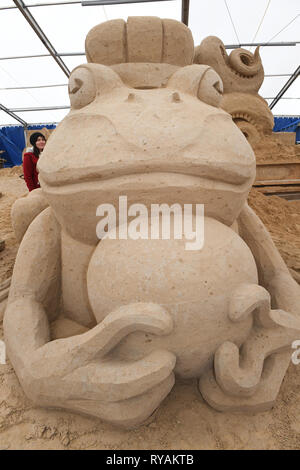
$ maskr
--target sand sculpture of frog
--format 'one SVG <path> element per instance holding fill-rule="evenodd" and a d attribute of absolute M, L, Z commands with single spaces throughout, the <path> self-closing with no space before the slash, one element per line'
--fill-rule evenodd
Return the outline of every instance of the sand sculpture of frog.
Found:
<path fill-rule="evenodd" d="M 9 357 L 25 392 L 37 405 L 66 409 L 99 417 L 116 425 L 130 427 L 140 425 L 155 411 L 171 390 L 177 378 L 197 378 L 203 398 L 217 410 L 265 410 L 273 405 L 291 357 L 291 343 L 300 337 L 300 292 L 262 223 L 246 202 L 255 174 L 255 156 L 248 142 L 227 113 L 218 107 L 222 97 L 222 81 L 210 66 L 193 64 L 193 40 L 189 29 L 179 22 L 151 17 L 132 17 L 126 22 L 117 19 L 97 26 L 87 35 L 86 47 L 88 63 L 77 67 L 70 76 L 69 87 L 71 110 L 51 136 L 38 164 L 41 187 L 16 203 L 11 213 L 16 233 L 22 241 L 17 255 L 4 322 L 5 338 Z M 128 206 L 139 203 L 149 208 L 151 204 L 204 204 L 204 246 L 198 250 L 185 250 L 185 236 L 180 239 L 97 239 L 97 206 L 108 203 L 117 207 L 120 195 L 127 195 Z"/>

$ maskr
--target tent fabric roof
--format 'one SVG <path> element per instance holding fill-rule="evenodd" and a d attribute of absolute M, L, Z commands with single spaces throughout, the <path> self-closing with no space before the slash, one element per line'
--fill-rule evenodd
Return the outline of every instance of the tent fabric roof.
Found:
<path fill-rule="evenodd" d="M 261 47 L 261 55 L 265 71 L 265 80 L 259 92 L 270 104 L 289 78 L 299 66 L 300 49 L 300 0 L 290 0 L 286 2 L 279 0 L 250 0 L 241 2 L 240 0 L 190 0 L 189 26 L 193 34 L 195 45 L 199 44 L 207 35 L 216 35 L 226 44 L 281 42 L 299 42 L 296 46 Z M 8 59 L 8 57 L 50 54 L 46 48 L 17 8 L 3 9 L 5 7 L 15 7 L 13 0 L 2 0 L 0 10 L 0 103 L 9 109 L 18 110 L 29 108 L 65 107 L 69 106 L 66 75 L 51 56 L 17 59 Z M 181 20 L 182 0 L 174 0 L 122 5 L 85 7 L 69 0 L 68 4 L 27 7 L 55 49 L 60 54 L 74 54 L 84 52 L 85 36 L 93 26 L 108 19 L 123 18 L 130 16 L 148 15 Z M 300 115 L 300 81 L 298 77 L 271 111 L 276 115 Z M 14 111 L 18 116 L 28 123 L 49 122 L 59 122 L 67 113 L 69 109 L 52 109 L 36 111 Z M 79 64 L 86 62 L 85 56 L 79 55 L 67 56 L 63 55 L 62 59 L 70 71 Z M 19 124 L 11 116 L 0 110 L 0 125 Z M 55 0 L 22 0 L 25 5 L 52 3 Z M 244 47 L 253 51 L 253 47 Z"/>

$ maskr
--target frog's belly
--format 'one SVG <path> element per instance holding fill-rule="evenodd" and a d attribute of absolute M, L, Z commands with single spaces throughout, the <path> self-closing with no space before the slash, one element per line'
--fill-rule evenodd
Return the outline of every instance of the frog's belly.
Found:
<path fill-rule="evenodd" d="M 226 340 L 230 340 L 239 345 L 245 340 L 252 326 L 251 316 L 238 323 L 232 323 L 228 317 L 228 306 L 232 292 L 241 284 L 246 283 L 257 284 L 257 271 L 254 259 L 249 248 L 233 230 L 213 219 L 205 218 L 204 231 L 205 238 L 203 249 L 194 251 L 186 251 L 185 246 L 186 240 L 116 240 L 104 239 L 98 245 L 91 258 L 87 275 L 87 284 L 89 300 L 96 319 L 99 323 L 107 314 L 120 306 L 138 302 L 148 302 L 160 304 L 170 313 L 174 321 L 174 330 L 168 336 L 157 336 L 140 332 L 131 333 L 114 349 L 113 354 L 122 359 L 137 359 L 143 357 L 152 350 L 165 349 L 175 353 L 177 360 L 175 372 L 182 377 L 199 376 L 211 360 L 217 347 Z"/>

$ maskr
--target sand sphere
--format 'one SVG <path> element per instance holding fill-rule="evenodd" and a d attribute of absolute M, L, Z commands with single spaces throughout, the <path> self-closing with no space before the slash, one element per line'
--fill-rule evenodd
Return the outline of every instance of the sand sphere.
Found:
<path fill-rule="evenodd" d="M 228 305 L 233 292 L 241 283 L 257 283 L 257 271 L 254 259 L 249 248 L 234 230 L 207 216 L 204 220 L 204 244 L 201 250 L 186 250 L 187 238 L 164 240 L 103 239 L 97 246 L 91 258 L 87 275 L 88 292 L 90 303 L 98 322 L 115 309 L 121 306 L 139 302 L 148 302 L 160 304 L 171 314 L 174 322 L 174 330 L 168 336 L 157 336 L 139 331 L 130 334 L 114 349 L 114 354 L 123 359 L 138 359 L 154 349 L 166 349 L 175 353 L 177 357 L 177 362 L 175 372 L 182 377 L 197 377 L 212 359 L 214 351 L 223 341 L 230 340 L 239 345 L 246 339 L 252 325 L 251 316 L 238 323 L 232 323 L 228 317 Z"/>

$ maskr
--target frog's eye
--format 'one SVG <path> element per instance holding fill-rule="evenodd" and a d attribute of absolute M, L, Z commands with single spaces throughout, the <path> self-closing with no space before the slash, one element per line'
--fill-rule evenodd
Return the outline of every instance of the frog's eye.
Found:
<path fill-rule="evenodd" d="M 180 69 L 176 72 L 173 75 L 169 80 L 167 86 L 170 88 L 176 89 L 194 96 L 200 100 L 214 107 L 219 107 L 221 102 L 223 90 L 223 84 L 221 79 L 217 73 L 210 67 L 206 65 L 202 65 L 194 64 Z"/>
<path fill-rule="evenodd" d="M 71 75 L 69 79 L 69 83 L 68 88 L 71 105 L 71 107 L 75 109 L 79 109 L 87 105 L 92 102 L 95 98 L 96 94 L 96 86 L 94 78 L 92 72 L 86 68 L 80 67 L 74 70 Z"/>
<path fill-rule="evenodd" d="M 74 69 L 69 79 L 69 95 L 72 109 L 79 109 L 93 102 L 98 97 L 104 97 L 115 90 L 125 86 L 118 75 L 109 67 L 99 64 L 85 64 Z"/>
<path fill-rule="evenodd" d="M 219 107 L 221 102 L 223 91 L 223 83 L 221 79 L 217 73 L 210 67 L 204 74 L 199 84 L 198 93 L 197 95 L 200 100 L 212 106 Z"/>

